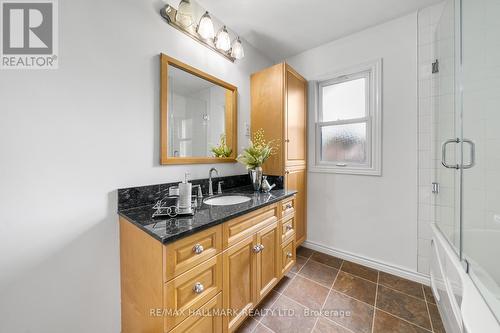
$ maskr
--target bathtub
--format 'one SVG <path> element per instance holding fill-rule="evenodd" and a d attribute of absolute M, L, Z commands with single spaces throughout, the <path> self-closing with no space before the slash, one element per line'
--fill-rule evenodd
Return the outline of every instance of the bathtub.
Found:
<path fill-rule="evenodd" d="M 496 314 L 500 313 L 500 287 L 497 281 L 500 281 L 500 249 L 500 230 L 488 230 L 474 229 L 472 230 L 464 230 L 464 240 L 463 244 L 465 257 L 470 263 L 470 268 L 469 272 L 475 284 L 480 290 L 483 297 L 487 299 L 489 305 Z"/>
<path fill-rule="evenodd" d="M 486 303 L 478 289 L 484 287 L 480 285 L 476 286 L 470 276 L 466 272 L 461 261 L 436 225 L 432 224 L 433 235 L 430 271 L 431 281 L 431 287 L 437 303 L 447 333 L 500 333 L 500 325 Z M 489 272 L 495 274 L 498 264 L 490 271 L 489 264 L 494 265 L 494 261 L 498 262 L 499 258 L 491 254 L 500 252 L 491 250 L 493 246 L 500 246 L 498 240 L 492 244 L 490 237 L 500 236 L 500 234 L 493 235 L 479 230 L 470 230 L 466 237 L 469 248 L 479 252 L 468 252 L 471 256 L 480 260 L 483 268 L 476 262 L 470 262 L 474 268 L 470 274 L 483 274 L 480 281 L 495 282 L 491 275 L 483 276 Z M 492 293 L 487 293 L 488 297 L 497 297 Z M 487 288 L 494 288 L 496 284 Z M 473 246 L 478 244 L 482 246 Z M 484 245 L 488 245 L 487 249 Z"/>

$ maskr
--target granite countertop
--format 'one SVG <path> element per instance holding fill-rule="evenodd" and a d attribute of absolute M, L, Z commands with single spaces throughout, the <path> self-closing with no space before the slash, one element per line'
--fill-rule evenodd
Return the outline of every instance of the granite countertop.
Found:
<path fill-rule="evenodd" d="M 124 218 L 163 243 L 166 244 L 229 220 L 270 204 L 277 202 L 283 199 L 294 195 L 297 191 L 277 190 L 273 190 L 268 193 L 261 193 L 243 188 L 237 188 L 223 194 L 237 194 L 251 197 L 250 201 L 240 204 L 221 206 L 214 206 L 203 203 L 199 203 L 198 208 L 193 216 L 180 216 L 173 218 L 151 218 L 154 211 L 153 205 L 147 205 L 139 207 L 124 209 L 118 211 L 119 215 Z"/>

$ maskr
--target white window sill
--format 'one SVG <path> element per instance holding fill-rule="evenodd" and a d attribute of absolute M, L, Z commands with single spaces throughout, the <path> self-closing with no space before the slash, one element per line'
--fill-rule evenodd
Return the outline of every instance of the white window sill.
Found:
<path fill-rule="evenodd" d="M 365 168 L 339 167 L 315 166 L 311 166 L 308 168 L 308 172 L 313 173 L 319 173 L 338 174 L 357 175 L 378 176 L 382 176 L 381 169 Z"/>

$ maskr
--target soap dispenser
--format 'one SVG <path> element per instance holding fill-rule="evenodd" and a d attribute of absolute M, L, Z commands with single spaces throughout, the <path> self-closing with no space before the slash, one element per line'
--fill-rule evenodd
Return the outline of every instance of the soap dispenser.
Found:
<path fill-rule="evenodd" d="M 179 214 L 191 214 L 193 213 L 192 206 L 192 183 L 188 182 L 188 178 L 190 174 L 187 171 L 185 174 L 185 178 L 183 182 L 179 183 L 178 188 L 179 186 L 179 200 L 178 202 Z"/>

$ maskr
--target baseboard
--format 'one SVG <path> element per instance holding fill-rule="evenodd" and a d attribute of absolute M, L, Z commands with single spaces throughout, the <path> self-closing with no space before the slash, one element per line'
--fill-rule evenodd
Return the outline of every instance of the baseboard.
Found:
<path fill-rule="evenodd" d="M 430 277 L 424 274 L 406 269 L 404 268 L 373 260 L 368 258 L 343 251 L 318 243 L 307 240 L 301 245 L 304 247 L 337 257 L 343 259 L 375 269 L 391 274 L 410 280 L 427 285 L 430 285 Z"/>

